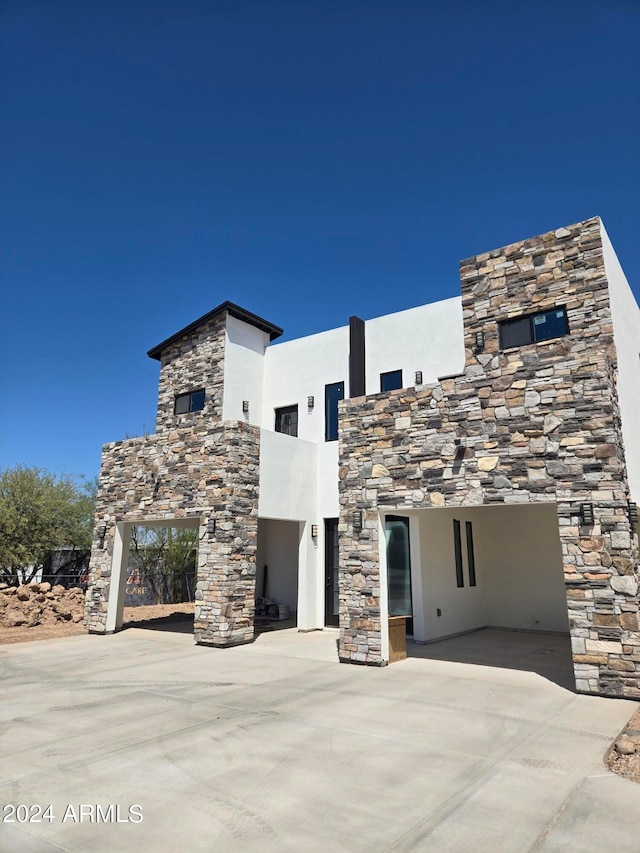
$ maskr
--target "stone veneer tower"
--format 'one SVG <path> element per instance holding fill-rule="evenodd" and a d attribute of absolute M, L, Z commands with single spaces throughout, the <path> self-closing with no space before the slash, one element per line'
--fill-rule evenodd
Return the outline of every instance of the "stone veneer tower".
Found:
<path fill-rule="evenodd" d="M 617 393 L 617 360 L 600 221 L 596 218 L 462 261 L 461 273 L 466 365 L 463 374 L 432 385 L 348 400 L 340 405 L 340 657 L 344 662 L 383 664 L 381 603 L 380 546 L 381 512 L 404 508 L 453 507 L 545 502 L 556 502 L 577 690 L 585 692 L 640 698 L 640 635 L 638 631 L 637 538 L 629 523 L 629 493 Z M 500 352 L 499 321 L 556 308 L 566 308 L 570 335 Z M 579 503 L 593 504 L 594 525 L 581 525 Z M 362 510 L 362 529 L 354 529 L 353 509 Z M 478 347 L 476 333 L 482 333 L 484 344 Z"/>
<path fill-rule="evenodd" d="M 103 633 L 118 628 L 116 613 L 121 612 L 124 587 L 122 576 L 127 567 L 129 529 L 133 524 L 174 523 L 199 528 L 198 566 L 194 628 L 196 643 L 227 646 L 250 641 L 254 636 L 255 558 L 257 537 L 260 429 L 238 419 L 222 421 L 224 382 L 225 331 L 229 314 L 272 338 L 278 336 L 282 330 L 230 303 L 225 303 L 149 352 L 161 361 L 156 434 L 108 444 L 103 447 L 85 617 L 90 632 Z M 206 394 L 203 411 L 175 414 L 175 396 L 202 388 Z M 118 589 L 119 607 L 112 589 L 114 581 Z"/>

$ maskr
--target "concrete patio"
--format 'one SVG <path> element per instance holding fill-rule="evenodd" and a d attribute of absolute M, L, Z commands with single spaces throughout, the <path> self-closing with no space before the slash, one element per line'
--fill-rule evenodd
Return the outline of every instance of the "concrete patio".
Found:
<path fill-rule="evenodd" d="M 640 833 L 640 786 L 608 773 L 603 763 L 604 752 L 636 708 L 635 702 L 577 695 L 566 688 L 565 637 L 484 631 L 429 646 L 410 646 L 410 658 L 383 669 L 338 665 L 335 630 L 300 635 L 295 629 L 263 633 L 253 645 L 224 650 L 196 647 L 190 633 L 134 629 L 108 637 L 85 636 L 0 647 L 3 699 L 0 716 L 3 803 L 52 805 L 53 821 L 0 824 L 0 851 L 21 851 L 359 851 L 416 850 L 497 853 L 618 850 L 638 853 Z M 121 823 L 62 819 L 69 805 L 119 805 Z M 130 805 L 141 805 L 143 821 L 126 822 Z"/>

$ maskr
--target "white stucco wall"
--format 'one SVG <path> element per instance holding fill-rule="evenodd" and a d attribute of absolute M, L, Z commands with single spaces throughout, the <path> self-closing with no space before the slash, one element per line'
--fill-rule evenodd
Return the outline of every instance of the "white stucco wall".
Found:
<path fill-rule="evenodd" d="M 636 502 L 640 502 L 640 310 L 602 222 L 601 231 L 605 269 L 608 281 L 614 336 L 618 361 L 618 393 L 621 415 L 623 437 L 631 496 Z"/>
<path fill-rule="evenodd" d="M 569 628 L 563 570 L 561 542 L 559 538 L 557 504 L 529 504 L 525 505 L 480 509 L 478 523 L 474 523 L 474 539 L 476 560 L 482 567 L 485 590 L 485 611 L 488 625 L 497 627 L 568 632 Z"/>
<path fill-rule="evenodd" d="M 366 388 L 368 394 L 380 393 L 380 374 L 401 369 L 403 373 L 403 387 L 413 387 L 415 383 L 415 374 L 419 369 L 423 375 L 423 384 L 434 383 L 442 376 L 462 372 L 465 364 L 463 333 L 462 303 L 460 296 L 366 321 Z"/>
<path fill-rule="evenodd" d="M 349 364 L 349 327 L 341 327 L 336 329 L 287 342 L 271 344 L 265 355 L 265 370 L 262 427 L 266 430 L 274 430 L 276 408 L 298 404 L 298 429 L 299 438 L 320 443 L 325 441 L 324 399 L 325 385 L 343 381 L 348 394 Z M 307 400 L 310 395 L 314 397 L 314 409 L 308 409 Z"/>
<path fill-rule="evenodd" d="M 316 444 L 286 435 L 262 429 L 260 441 L 260 470 L 258 512 L 259 518 L 292 519 L 317 523 L 318 510 L 317 499 L 317 464 L 318 448 Z"/>
<path fill-rule="evenodd" d="M 224 420 L 241 420 L 260 426 L 262 422 L 264 355 L 270 340 L 268 334 L 228 314 L 226 324 L 226 333 L 224 363 L 223 409 L 222 416 Z M 249 402 L 249 414 L 243 413 L 242 405 L 245 400 Z"/>
<path fill-rule="evenodd" d="M 418 511 L 398 512 L 418 521 L 418 536 L 412 531 L 412 586 L 414 613 L 414 637 L 421 642 L 488 626 L 528 630 L 569 631 L 556 504 L 528 504 L 519 506 L 429 509 Z M 456 580 L 453 523 L 454 517 L 461 522 L 461 535 L 464 587 L 458 589 Z M 470 588 L 465 521 L 472 521 L 477 586 Z"/>
<path fill-rule="evenodd" d="M 477 587 L 469 587 L 464 522 L 469 519 L 474 524 L 474 542 L 477 537 L 477 521 L 478 509 L 451 510 L 447 509 L 431 509 L 419 513 L 420 545 L 419 553 L 421 564 L 422 600 L 418 599 L 415 581 L 412 585 L 414 613 L 422 606 L 422 619 L 414 620 L 414 635 L 416 640 L 423 641 L 472 630 L 487 625 L 485 609 L 486 582 L 476 546 L 476 565 Z M 453 524 L 454 518 L 460 519 L 462 531 L 462 549 L 465 586 L 458 589 L 456 582 Z M 412 565 L 414 548 L 412 542 Z M 436 615 L 439 608 L 442 615 Z"/>
<path fill-rule="evenodd" d="M 261 519 L 295 519 L 299 524 L 299 539 L 297 561 L 298 570 L 297 623 L 299 629 L 308 630 L 324 627 L 324 549 L 322 516 L 319 511 L 318 500 L 318 458 L 324 446 L 262 428 L 260 451 L 260 472 L 258 514 Z M 314 539 L 311 535 L 312 524 L 318 525 L 318 537 Z M 337 493 L 337 456 L 335 466 L 335 487 Z M 258 582 L 257 589 L 259 595 L 261 587 Z"/>

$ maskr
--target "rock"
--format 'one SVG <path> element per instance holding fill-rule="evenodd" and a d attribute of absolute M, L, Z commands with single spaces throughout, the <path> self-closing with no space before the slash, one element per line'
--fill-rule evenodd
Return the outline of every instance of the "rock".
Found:
<path fill-rule="evenodd" d="M 74 623 L 78 623 L 82 622 L 83 618 L 83 614 L 82 612 L 78 612 L 72 616 L 72 622 Z"/>
<path fill-rule="evenodd" d="M 33 611 L 28 615 L 26 623 L 26 627 L 34 627 L 39 624 L 40 620 L 40 611 Z"/>
<path fill-rule="evenodd" d="M 53 586 L 52 591 L 55 595 L 59 596 L 64 594 L 65 592 L 65 587 L 59 584 L 57 584 Z"/>
<path fill-rule="evenodd" d="M 40 583 L 40 592 L 43 593 L 49 592 L 51 589 L 51 584 L 48 582 L 44 582 Z"/>
<path fill-rule="evenodd" d="M 623 576 L 615 576 L 610 579 L 611 586 L 615 591 L 625 595 L 634 596 L 637 591 L 637 583 L 633 577 L 629 575 L 625 575 Z"/>
<path fill-rule="evenodd" d="M 28 586 L 21 586 L 17 588 L 16 595 L 19 601 L 28 601 L 30 597 L 30 592 Z"/>
<path fill-rule="evenodd" d="M 37 582 L 33 581 L 28 584 L 28 586 L 31 591 L 31 592 L 36 593 L 40 592 L 40 584 Z"/>
<path fill-rule="evenodd" d="M 53 609 L 60 619 L 66 621 L 70 621 L 72 617 L 72 613 L 70 609 L 65 604 L 58 602 L 54 604 Z"/>
<path fill-rule="evenodd" d="M 499 475 L 494 478 L 493 484 L 496 489 L 504 489 L 511 488 L 511 482 L 505 476 Z"/>
<path fill-rule="evenodd" d="M 561 419 L 553 415 L 549 414 L 544 417 L 543 433 L 546 435 L 552 432 L 558 428 L 562 423 Z"/>
<path fill-rule="evenodd" d="M 4 591 L 4 590 L 8 589 L 8 584 L 4 583 L 0 583 L 0 591 Z"/>
<path fill-rule="evenodd" d="M 478 458 L 478 470 L 480 471 L 487 472 L 495 469 L 497 465 L 499 460 L 499 456 L 487 456 Z"/>
<path fill-rule="evenodd" d="M 387 467 L 381 464 L 374 464 L 372 471 L 372 478 L 383 478 L 389 476 L 389 471 Z"/>
<path fill-rule="evenodd" d="M 621 755 L 631 755 L 635 754 L 636 750 L 636 746 L 630 739 L 623 735 L 615 742 L 615 750 Z"/>
<path fill-rule="evenodd" d="M 23 625 L 27 622 L 27 618 L 21 611 L 15 610 L 11 610 L 6 613 L 4 618 L 5 624 L 9 627 L 18 627 Z"/>

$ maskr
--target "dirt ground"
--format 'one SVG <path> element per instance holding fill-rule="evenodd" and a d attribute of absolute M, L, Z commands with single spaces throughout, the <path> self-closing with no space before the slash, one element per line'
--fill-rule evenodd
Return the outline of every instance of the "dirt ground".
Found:
<path fill-rule="evenodd" d="M 606 764 L 611 771 L 632 781 L 640 783 L 640 709 L 631 718 L 625 729 L 611 746 L 606 758 Z M 153 621 L 156 627 L 169 628 L 172 622 L 184 622 L 185 616 L 194 614 L 194 603 L 149 605 L 124 608 L 124 627 L 143 627 Z M 54 624 L 38 625 L 31 627 L 7 627 L 0 625 L 0 645 L 13 643 L 51 639 L 87 633 L 83 623 L 59 622 Z"/>
<path fill-rule="evenodd" d="M 86 629 L 82 623 L 59 622 L 53 624 L 37 625 L 33 627 L 7 627 L 0 625 L 0 645 L 27 641 L 52 639 L 87 633 Z M 175 618 L 180 618 L 187 614 L 194 614 L 194 603 L 184 603 L 182 604 L 154 605 L 144 605 L 124 608 L 124 626 L 143 625 L 153 620 L 162 619 L 162 623 L 168 623 Z"/>

